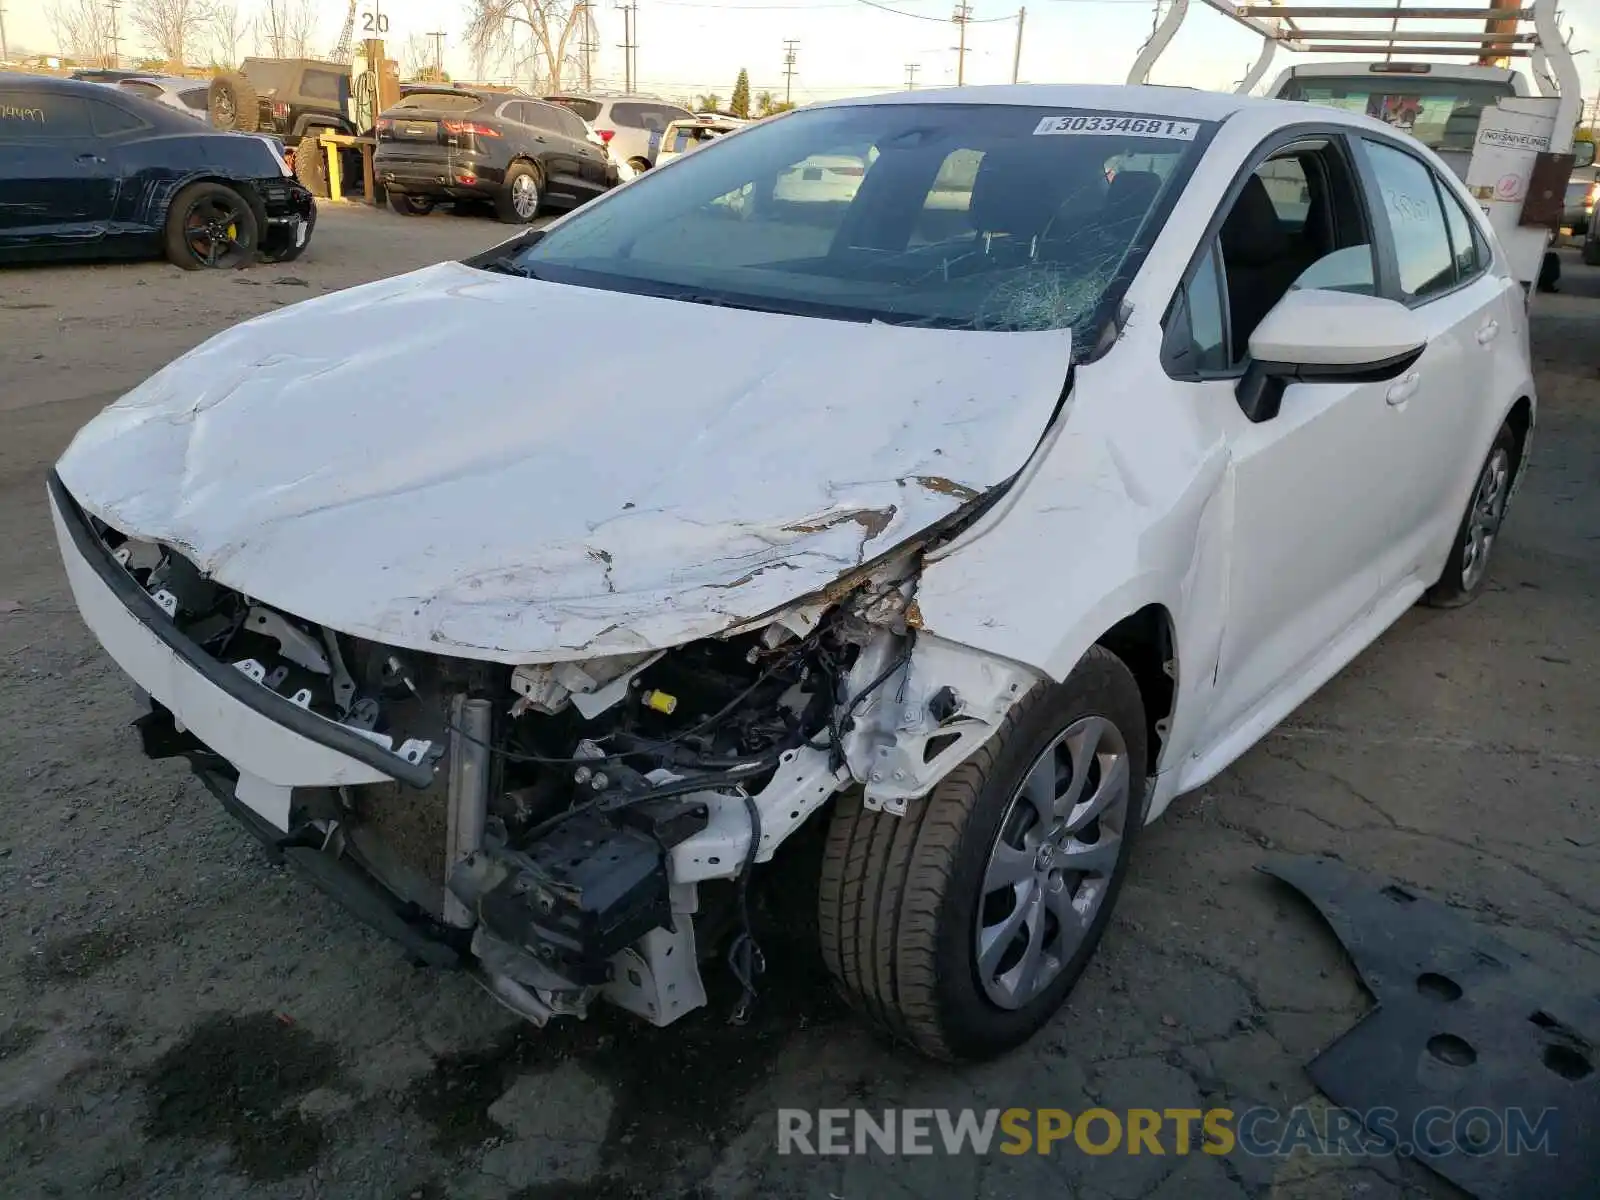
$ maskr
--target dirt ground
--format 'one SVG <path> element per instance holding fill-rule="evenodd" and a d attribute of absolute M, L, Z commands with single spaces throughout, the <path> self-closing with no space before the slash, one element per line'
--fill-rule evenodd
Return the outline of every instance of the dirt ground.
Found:
<path fill-rule="evenodd" d="M 935 1068 L 882 1047 L 831 1000 L 800 935 L 770 938 L 767 995 L 750 1026 L 728 1025 L 725 998 L 662 1033 L 609 1014 L 536 1032 L 512 1019 L 466 977 L 423 972 L 259 849 L 175 763 L 150 764 L 135 749 L 131 689 L 76 617 L 47 524 L 42 475 L 82 422 L 172 357 L 233 322 L 287 303 L 488 246 L 505 232 L 485 219 L 330 211 L 300 264 L 194 275 L 160 264 L 0 271 L 0 1052 L 0 1160 L 8 1196 L 467 1198 L 698 1197 L 1021 1197 L 1307 1200 L 1457 1195 L 1416 1164 L 1391 1158 L 1294 1160 L 1192 1157 L 795 1158 L 775 1154 L 776 1107 L 1292 1105 L 1316 1097 L 1303 1065 L 1370 1007 L 1338 944 L 1304 904 L 1253 869 L 1269 850 L 1329 853 L 1447 900 L 1597 993 L 1600 989 L 1600 274 L 1568 258 L 1564 294 L 1537 299 L 1541 411 L 1532 469 L 1496 554 L 1488 594 L 1461 612 L 1414 611 L 1216 783 L 1178 801 L 1137 847 L 1132 878 L 1101 951 L 1061 1016 L 1028 1048 L 995 1065 Z"/>

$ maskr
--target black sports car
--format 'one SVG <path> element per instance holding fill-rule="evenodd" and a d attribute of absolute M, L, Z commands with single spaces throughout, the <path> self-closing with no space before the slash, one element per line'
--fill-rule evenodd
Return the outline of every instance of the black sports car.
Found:
<path fill-rule="evenodd" d="M 165 256 L 181 268 L 242 267 L 258 259 L 283 262 L 298 257 L 310 241 L 317 213 L 311 193 L 294 179 L 276 146 L 260 136 L 205 130 L 187 116 L 140 97 L 90 82 L 0 73 L 0 262 L 32 262 L 75 258 Z"/>

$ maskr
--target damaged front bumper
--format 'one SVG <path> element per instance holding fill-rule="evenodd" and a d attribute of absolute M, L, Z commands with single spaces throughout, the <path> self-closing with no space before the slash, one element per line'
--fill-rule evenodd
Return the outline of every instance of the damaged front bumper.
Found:
<path fill-rule="evenodd" d="M 294 178 L 285 177 L 262 182 L 257 189 L 263 205 L 266 221 L 260 235 L 259 245 L 262 258 L 270 263 L 296 254 L 308 245 L 315 230 L 317 211 L 314 195 Z"/>
<path fill-rule="evenodd" d="M 298 621 L 207 581 L 199 588 L 226 594 L 246 640 L 201 638 L 197 607 L 138 561 L 157 549 L 98 525 L 51 474 L 49 502 L 73 596 L 92 633 L 151 699 L 151 712 L 137 723 L 151 757 L 186 756 L 208 789 L 264 843 L 370 926 L 396 940 L 419 962 L 470 967 L 498 999 L 532 1021 L 582 1013 L 601 998 L 662 1026 L 705 1002 L 696 927 L 716 929 L 725 914 L 702 912 L 703 884 L 740 879 L 841 790 L 860 786 L 869 805 L 897 813 L 982 744 L 1038 676 L 1032 671 L 918 632 L 912 567 L 903 563 L 840 607 L 831 665 L 819 674 L 799 654 L 821 632 L 821 608 L 744 633 L 695 659 L 691 647 L 645 654 L 608 679 L 590 678 L 578 663 L 516 669 L 458 659 L 445 661 L 446 682 L 400 674 L 405 687 L 378 720 L 372 662 L 398 663 L 389 650 Z M 692 711 L 716 709 L 722 695 L 755 696 L 738 736 L 769 738 L 715 760 L 665 757 L 647 774 L 628 765 L 679 740 L 646 726 L 594 724 L 608 710 L 669 711 L 654 686 L 699 670 L 724 690 Z M 508 754 L 493 733 L 508 718 L 549 722 L 578 748 Z M 507 778 L 516 761 L 538 763 L 532 782 Z M 590 737 L 634 748 L 599 750 Z M 679 716 L 692 732 L 708 723 Z"/>

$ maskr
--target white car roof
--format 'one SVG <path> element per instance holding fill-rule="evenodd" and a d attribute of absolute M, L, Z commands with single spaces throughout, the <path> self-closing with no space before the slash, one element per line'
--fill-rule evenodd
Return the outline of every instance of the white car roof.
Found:
<path fill-rule="evenodd" d="M 1219 121 L 1244 108 L 1277 107 L 1290 102 L 1272 101 L 1229 93 L 1211 92 L 1182 87 L 1111 85 L 1025 84 L 981 86 L 905 91 L 826 102 L 815 107 L 879 104 L 981 104 L 1049 107 L 1136 112 L 1159 116 Z"/>

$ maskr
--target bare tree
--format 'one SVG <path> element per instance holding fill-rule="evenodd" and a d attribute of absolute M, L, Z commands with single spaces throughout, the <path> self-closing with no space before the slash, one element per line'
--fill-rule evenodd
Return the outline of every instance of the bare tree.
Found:
<path fill-rule="evenodd" d="M 206 33 L 209 45 L 209 53 L 213 64 L 230 69 L 236 68 L 241 60 L 241 47 L 249 30 L 250 22 L 240 11 L 237 0 L 216 0 L 210 6 L 206 23 Z"/>
<path fill-rule="evenodd" d="M 109 64 L 114 52 L 109 10 L 96 0 L 52 0 L 46 12 L 60 52 L 80 64 Z"/>
<path fill-rule="evenodd" d="M 131 22 L 147 47 L 176 68 L 184 65 L 187 52 L 197 47 L 208 16 L 205 0 L 135 0 L 128 6 Z"/>
<path fill-rule="evenodd" d="M 316 35 L 317 13 L 312 0 L 266 0 L 256 22 L 256 38 L 258 46 L 274 57 L 300 58 L 311 57 L 317 54 L 313 44 Z"/>
<path fill-rule="evenodd" d="M 528 75 L 536 90 L 559 91 L 565 69 L 576 62 L 569 50 L 582 31 L 585 6 L 582 0 L 469 0 L 465 40 L 475 63 L 511 59 L 513 73 Z"/>

